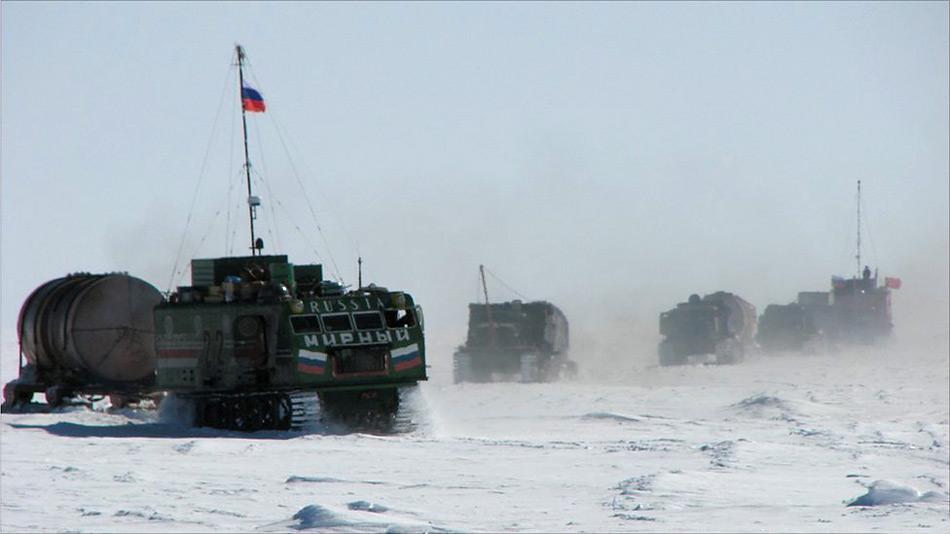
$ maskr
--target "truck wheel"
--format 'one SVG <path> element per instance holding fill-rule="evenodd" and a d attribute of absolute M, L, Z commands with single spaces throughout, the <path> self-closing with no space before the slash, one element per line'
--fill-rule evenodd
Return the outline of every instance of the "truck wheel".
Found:
<path fill-rule="evenodd" d="M 682 365 L 686 359 L 682 356 L 677 354 L 671 343 L 659 343 L 658 352 L 660 366 Z"/>
<path fill-rule="evenodd" d="M 128 407 L 130 403 L 130 399 L 124 395 L 114 394 L 110 394 L 109 397 L 111 407 L 116 410 Z"/>
<path fill-rule="evenodd" d="M 811 336 L 805 341 L 803 343 L 801 349 L 802 353 L 810 355 L 823 354 L 828 352 L 828 346 L 827 339 L 820 334 Z"/>
<path fill-rule="evenodd" d="M 568 360 L 565 364 L 565 372 L 567 380 L 573 380 L 577 379 L 578 375 L 578 364 L 572 360 Z"/>
<path fill-rule="evenodd" d="M 453 375 L 454 383 L 458 384 L 470 380 L 471 374 L 471 358 L 466 354 L 455 353 L 453 359 Z"/>
<path fill-rule="evenodd" d="M 156 409 L 160 409 L 162 403 L 166 397 L 166 392 L 159 392 L 148 396 L 152 401 Z"/>
<path fill-rule="evenodd" d="M 718 364 L 734 364 L 742 361 L 744 356 L 742 347 L 735 339 L 726 339 L 716 344 L 716 359 Z"/>
<path fill-rule="evenodd" d="M 521 355 L 520 359 L 521 375 L 521 382 L 540 382 L 540 369 L 537 354 L 529 353 Z"/>
<path fill-rule="evenodd" d="M 17 389 L 17 381 L 11 381 L 4 386 L 3 393 L 3 406 L 10 407 L 23 404 L 29 404 L 32 400 L 34 395 L 32 391 Z"/>
<path fill-rule="evenodd" d="M 61 386 L 55 385 L 45 389 L 45 399 L 50 408 L 54 408 L 63 405 L 67 395 Z"/>

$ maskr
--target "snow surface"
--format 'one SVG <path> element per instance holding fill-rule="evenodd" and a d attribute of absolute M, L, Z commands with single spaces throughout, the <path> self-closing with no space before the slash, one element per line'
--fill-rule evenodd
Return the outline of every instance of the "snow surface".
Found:
<path fill-rule="evenodd" d="M 734 366 L 695 365 L 664 369 L 632 360 L 595 380 L 591 368 L 579 381 L 554 384 L 450 384 L 444 366 L 451 354 L 430 354 L 435 378 L 404 398 L 416 425 L 402 434 L 377 435 L 315 425 L 305 433 L 265 432 L 250 434 L 187 427 L 177 420 L 175 406 L 156 412 L 73 407 L 51 414 L 3 414 L 0 455 L 0 531 L 262 531 L 729 531 L 949 531 L 950 522 L 947 493 L 950 482 L 950 369 L 944 344 L 922 350 L 891 349 L 812 356 L 758 356 Z M 3 381 L 15 374 L 15 347 L 4 346 Z"/>
<path fill-rule="evenodd" d="M 915 488 L 886 480 L 876 481 L 868 488 L 868 492 L 851 502 L 848 506 L 877 506 L 900 503 L 925 502 L 938 502 L 947 499 L 947 494 L 937 491 L 929 491 L 923 494 Z"/>

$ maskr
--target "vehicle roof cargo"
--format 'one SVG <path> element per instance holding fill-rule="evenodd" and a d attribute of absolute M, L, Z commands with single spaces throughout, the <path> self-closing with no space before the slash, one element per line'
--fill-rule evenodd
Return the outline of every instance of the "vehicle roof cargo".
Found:
<path fill-rule="evenodd" d="M 248 270 L 260 268 L 264 271 L 265 280 L 270 280 L 269 264 L 287 264 L 288 260 L 286 255 L 262 255 L 258 256 L 231 257 L 208 259 L 195 259 L 191 260 L 192 274 L 192 286 L 210 286 L 222 284 L 227 276 L 237 276 L 247 280 L 248 276 Z"/>

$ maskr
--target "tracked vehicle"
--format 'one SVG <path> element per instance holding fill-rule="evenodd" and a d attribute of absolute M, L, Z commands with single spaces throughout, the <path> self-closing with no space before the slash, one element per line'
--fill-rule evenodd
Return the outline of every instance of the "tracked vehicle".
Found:
<path fill-rule="evenodd" d="M 832 302 L 831 307 L 834 324 L 832 335 L 834 342 L 857 344 L 874 344 L 889 337 L 893 329 L 891 306 L 891 287 L 900 287 L 900 279 L 888 278 L 883 285 L 879 285 L 877 275 L 871 275 L 869 268 L 865 267 L 863 276 L 847 279 L 840 277 L 832 277 Z"/>
<path fill-rule="evenodd" d="M 718 364 L 738 363 L 751 348 L 756 331 L 756 316 L 754 307 L 737 295 L 721 291 L 700 297 L 693 293 L 685 303 L 679 303 L 675 308 L 660 314 L 659 323 L 661 335 L 665 336 L 658 347 L 660 365 L 667 366 L 687 363 L 690 356 L 714 354 Z"/>
<path fill-rule="evenodd" d="M 48 406 L 56 406 L 78 396 L 109 395 L 115 406 L 172 393 L 190 403 L 197 425 L 248 431 L 299 428 L 314 414 L 315 398 L 319 398 L 323 414 L 347 423 L 385 425 L 394 420 L 399 406 L 399 390 L 427 379 L 422 311 L 410 294 L 368 284 L 349 291 L 338 283 L 324 278 L 321 264 L 293 265 L 285 255 L 263 255 L 263 241 L 255 236 L 254 222 L 260 199 L 253 194 L 245 117 L 244 130 L 251 255 L 191 260 L 191 283 L 163 295 L 147 282 L 126 274 L 72 275 L 43 284 L 23 303 L 18 328 L 21 347 L 20 378 L 4 386 L 4 411 L 23 409 L 37 392 L 45 393 Z M 242 112 L 264 112 L 263 98 L 243 81 L 244 52 L 237 46 Z"/>
<path fill-rule="evenodd" d="M 469 304 L 469 322 L 466 342 L 455 351 L 453 358 L 453 373 L 455 383 L 468 382 L 487 382 L 501 380 L 519 380 L 525 382 L 542 382 L 577 375 L 577 364 L 568 358 L 569 338 L 568 322 L 562 311 L 554 305 L 545 301 L 525 302 L 518 300 L 500 303 L 488 303 L 487 290 L 484 277 L 484 266 L 479 266 L 486 302 Z"/>
<path fill-rule="evenodd" d="M 873 275 L 866 266 L 861 275 L 848 278 L 833 276 L 831 292 L 800 292 L 797 302 L 786 305 L 768 305 L 760 319 L 757 340 L 761 348 L 766 351 L 795 351 L 814 352 L 825 348 L 851 344 L 874 344 L 890 337 L 893 327 L 891 312 L 891 289 L 900 287 L 901 281 L 896 278 L 886 278 L 884 284 L 879 284 L 877 275 Z"/>
<path fill-rule="evenodd" d="M 832 277 L 831 303 L 833 324 L 832 338 L 836 343 L 857 344 L 875 344 L 891 336 L 893 328 L 891 305 L 891 289 L 900 289 L 902 283 L 899 277 L 886 277 L 880 285 L 877 269 L 873 273 L 866 264 L 862 270 L 861 239 L 862 235 L 861 200 L 861 180 L 857 184 L 857 203 L 856 259 L 857 275 L 848 278 L 836 276 Z"/>
<path fill-rule="evenodd" d="M 766 352 L 791 351 L 816 352 L 826 345 L 833 330 L 833 318 L 828 292 L 799 292 L 797 301 L 786 305 L 769 304 L 759 319 L 756 340 L 760 348 Z"/>
<path fill-rule="evenodd" d="M 891 302 L 891 290 L 901 288 L 902 280 L 896 277 L 885 277 L 881 284 L 876 268 L 873 273 L 867 264 L 862 268 L 861 241 L 862 234 L 861 201 L 861 181 L 857 181 L 856 274 L 849 277 L 831 276 L 831 292 L 799 292 L 797 302 L 786 305 L 769 305 L 760 319 L 758 341 L 764 351 L 797 350 L 808 352 L 851 344 L 876 344 L 890 337 L 893 329 Z"/>
<path fill-rule="evenodd" d="M 422 312 L 409 294 L 372 286 L 346 292 L 338 284 L 322 279 L 321 265 L 291 265 L 285 256 L 251 256 L 192 261 L 192 286 L 183 287 L 155 309 L 157 387 L 194 400 L 199 424 L 230 427 L 271 422 L 278 427 L 294 426 L 295 398 L 308 391 L 318 392 L 324 411 L 348 421 L 364 417 L 385 418 L 395 415 L 399 400 L 397 388 L 426 380 Z M 257 422 L 246 413 L 261 414 Z"/>

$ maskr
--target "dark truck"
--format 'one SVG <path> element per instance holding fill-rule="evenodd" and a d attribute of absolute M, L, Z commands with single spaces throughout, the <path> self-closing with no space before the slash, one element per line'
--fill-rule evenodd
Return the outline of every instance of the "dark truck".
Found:
<path fill-rule="evenodd" d="M 761 349 L 767 352 L 790 351 L 815 352 L 826 343 L 833 329 L 833 315 L 828 292 L 816 292 L 799 292 L 797 301 L 785 305 L 769 304 L 759 319 L 757 341 Z"/>
<path fill-rule="evenodd" d="M 889 337 L 893 328 L 891 312 L 891 289 L 900 287 L 899 279 L 886 277 L 884 285 L 878 285 L 878 277 L 865 268 L 862 276 L 849 278 L 833 276 L 831 292 L 799 292 L 797 302 L 786 305 L 769 305 L 760 319 L 757 340 L 762 349 L 766 351 L 800 350 L 806 352 L 812 352 L 825 348 L 853 344 L 875 344 Z"/>
<path fill-rule="evenodd" d="M 723 364 L 740 362 L 751 347 L 756 331 L 756 314 L 753 306 L 735 294 L 720 291 L 700 297 L 696 294 L 690 295 L 688 301 L 660 314 L 660 333 L 665 337 L 658 347 L 659 365 L 667 366 L 687 363 L 689 356 L 715 354 L 717 363 Z"/>
<path fill-rule="evenodd" d="M 849 279 L 838 277 L 832 277 L 832 301 L 831 306 L 834 324 L 832 339 L 836 342 L 851 344 L 875 344 L 889 337 L 893 329 L 891 310 L 891 287 L 900 287 L 899 279 L 890 278 L 885 280 L 885 284 L 879 286 L 877 274 L 872 275 L 866 266 L 862 277 L 853 277 Z"/>
<path fill-rule="evenodd" d="M 455 383 L 468 382 L 487 382 L 517 378 L 524 382 L 540 382 L 558 380 L 561 375 L 574 376 L 577 372 L 577 364 L 568 358 L 569 337 L 568 322 L 564 314 L 553 304 L 542 301 L 524 303 L 518 300 L 509 302 L 486 304 L 469 303 L 469 325 L 466 343 L 458 348 L 454 355 L 453 366 Z"/>

